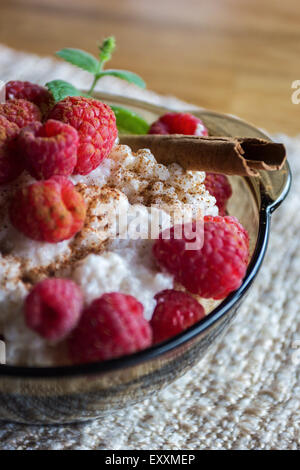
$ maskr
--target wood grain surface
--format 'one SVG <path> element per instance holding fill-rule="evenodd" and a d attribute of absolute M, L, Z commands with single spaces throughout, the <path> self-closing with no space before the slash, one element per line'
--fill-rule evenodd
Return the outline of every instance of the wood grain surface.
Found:
<path fill-rule="evenodd" d="M 79 47 L 94 52 L 96 41 L 112 33 L 116 36 L 118 47 L 112 62 L 113 67 L 130 69 L 140 74 L 146 81 L 149 88 L 161 93 L 174 95 L 191 102 L 211 109 L 235 114 L 271 132 L 285 132 L 292 135 L 300 133 L 300 105 L 291 104 L 291 83 L 300 78 L 300 0 L 184 0 L 34 0 L 0 0 L 0 42 L 11 47 L 44 55 L 48 55 L 63 47 Z"/>

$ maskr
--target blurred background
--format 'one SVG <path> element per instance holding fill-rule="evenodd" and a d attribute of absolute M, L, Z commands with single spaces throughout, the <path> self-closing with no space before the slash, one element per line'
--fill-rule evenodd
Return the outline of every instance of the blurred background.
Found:
<path fill-rule="evenodd" d="M 96 52 L 96 41 L 108 35 L 116 35 L 117 49 L 110 64 L 111 68 L 125 68 L 136 72 L 144 78 L 149 88 L 163 94 L 171 94 L 197 105 L 224 112 L 235 114 L 271 132 L 284 132 L 293 136 L 300 132 L 300 106 L 291 103 L 291 83 L 300 78 L 300 0 L 150 0 L 0 0 L 0 43 L 16 49 L 44 55 L 51 55 L 63 47 L 83 48 L 92 53 Z"/>

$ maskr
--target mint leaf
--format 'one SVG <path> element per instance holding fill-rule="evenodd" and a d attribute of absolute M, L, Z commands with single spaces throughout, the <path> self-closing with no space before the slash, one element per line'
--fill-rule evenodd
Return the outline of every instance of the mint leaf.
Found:
<path fill-rule="evenodd" d="M 84 70 L 93 74 L 97 73 L 99 64 L 96 58 L 90 54 L 84 51 L 79 49 L 69 48 L 64 48 L 57 52 L 56 51 L 56 55 L 68 62 Z"/>
<path fill-rule="evenodd" d="M 129 71 L 116 69 L 107 69 L 97 74 L 97 78 L 99 78 L 106 75 L 110 75 L 115 76 L 121 79 L 128 81 L 129 83 L 133 83 L 141 88 L 145 88 L 146 84 L 141 77 L 134 73 Z"/>
<path fill-rule="evenodd" d="M 147 134 L 149 127 L 148 123 L 140 116 L 136 113 L 127 109 L 121 107 L 115 106 L 110 106 L 115 113 L 116 119 L 117 127 L 120 133 L 141 134 Z"/>
<path fill-rule="evenodd" d="M 87 96 L 71 84 L 68 82 L 61 80 L 54 80 L 47 83 L 46 84 L 46 85 L 48 89 L 52 94 L 54 98 L 55 102 L 61 101 L 62 100 L 68 96 Z"/>
<path fill-rule="evenodd" d="M 100 58 L 100 63 L 102 64 L 110 60 L 113 52 L 114 52 L 116 45 L 115 38 L 112 36 L 105 39 L 104 40 L 100 46 L 98 46 L 98 47 L 100 51 L 99 60 Z"/>

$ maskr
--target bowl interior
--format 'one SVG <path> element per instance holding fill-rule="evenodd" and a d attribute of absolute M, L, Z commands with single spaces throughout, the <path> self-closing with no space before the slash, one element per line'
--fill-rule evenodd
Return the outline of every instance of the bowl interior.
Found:
<path fill-rule="evenodd" d="M 246 178 L 235 176 L 230 177 L 233 190 L 233 195 L 229 203 L 229 214 L 237 217 L 249 232 L 250 238 L 250 251 L 251 255 L 255 252 L 258 236 L 260 229 L 261 211 L 275 208 L 285 196 L 289 187 L 289 169 L 287 164 L 282 170 L 271 174 L 261 171 L 261 178 Z M 193 110 L 193 113 L 201 118 L 209 130 L 210 134 L 214 135 L 269 138 L 260 131 L 254 127 L 236 118 L 202 110 L 197 111 Z M 169 109 L 160 107 L 128 98 L 112 96 L 108 94 L 98 93 L 96 97 L 112 105 L 126 106 L 141 115 L 150 123 Z M 74 373 L 78 374 L 78 366 L 69 366 L 65 367 L 43 368 L 35 368 L 34 376 L 38 375 L 38 370 L 43 374 L 47 375 L 47 369 L 52 369 L 50 376 L 54 376 L 55 372 L 61 370 L 62 374 L 68 369 L 68 375 Z M 10 375 L 14 375 L 14 368 L 16 375 L 21 372 L 23 376 L 31 368 L 8 366 L 0 366 L 0 374 L 5 368 L 10 369 Z M 121 368 L 128 360 L 128 356 L 115 361 L 109 361 L 113 365 L 112 369 Z M 110 370 L 109 364 L 98 363 L 96 364 L 89 364 L 87 370 L 96 365 L 98 371 L 103 367 L 103 371 Z M 144 351 L 132 356 L 133 363 L 136 356 L 137 362 L 148 359 Z M 157 346 L 150 350 L 157 349 L 156 355 L 160 353 Z M 208 316 L 214 317 L 214 309 Z"/>

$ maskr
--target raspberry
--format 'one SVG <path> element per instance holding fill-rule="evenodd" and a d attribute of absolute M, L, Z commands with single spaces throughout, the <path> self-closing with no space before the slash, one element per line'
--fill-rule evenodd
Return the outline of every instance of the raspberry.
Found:
<path fill-rule="evenodd" d="M 194 324 L 205 316 L 204 308 L 190 295 L 184 292 L 173 290 L 164 290 L 155 295 L 157 302 L 150 324 L 153 331 L 153 342 L 157 343 L 165 340 L 180 333 Z"/>
<path fill-rule="evenodd" d="M 179 239 L 174 237 L 174 226 L 170 232 L 170 239 L 163 239 L 162 233 L 153 245 L 153 253 L 160 266 L 173 274 L 177 282 L 181 283 L 186 289 L 205 298 L 222 299 L 240 286 L 246 272 L 249 255 L 249 240 L 248 233 L 234 217 L 204 216 L 204 240 L 202 249 L 186 249 L 186 243 L 194 241 L 184 236 Z M 197 234 L 194 221 L 192 230 Z"/>
<path fill-rule="evenodd" d="M 171 112 L 165 114 L 152 124 L 149 130 L 148 134 L 180 134 L 202 136 L 207 136 L 208 132 L 202 121 L 198 118 L 189 113 L 181 113 Z"/>
<path fill-rule="evenodd" d="M 102 160 L 107 157 L 111 150 L 117 137 L 117 132 L 115 115 L 109 106 L 95 99 L 80 97 L 68 97 L 56 104 L 50 113 L 49 118 L 58 120 L 71 125 L 78 131 L 79 137 L 79 145 L 77 154 L 78 160 L 73 174 L 87 174 L 99 166 Z"/>
<path fill-rule="evenodd" d="M 247 231 L 239 221 L 236 217 L 230 216 L 220 217 L 222 216 L 205 216 L 204 220 L 207 224 L 210 223 L 220 222 L 220 219 L 224 221 L 225 223 L 230 225 L 230 229 L 235 233 L 233 234 L 237 237 L 238 243 L 239 241 L 248 249 L 244 250 L 241 250 L 240 255 L 244 254 L 243 261 L 248 265 L 249 257 L 249 235 Z"/>
<path fill-rule="evenodd" d="M 37 179 L 47 179 L 54 175 L 71 175 L 75 167 L 77 160 L 78 136 L 76 129 L 69 125 L 56 120 L 48 120 L 44 125 L 39 122 L 33 123 L 21 130 L 17 143 L 25 158 L 25 164 L 26 168 L 33 177 Z"/>
<path fill-rule="evenodd" d="M 29 101 L 33 103 L 39 108 L 44 118 L 47 115 L 49 111 L 54 105 L 54 100 L 51 94 L 45 87 L 26 81 L 9 81 L 6 85 L 6 100 L 17 99 L 23 99 Z"/>
<path fill-rule="evenodd" d="M 83 296 L 79 287 L 73 281 L 65 279 L 53 279 L 55 278 L 42 281 L 35 285 L 25 300 L 25 320 L 28 327 L 36 332 L 44 338 L 55 341 L 64 339 L 78 323 L 83 305 Z"/>
<path fill-rule="evenodd" d="M 224 216 L 226 215 L 226 208 L 228 200 L 232 196 L 232 191 L 231 186 L 228 179 L 225 175 L 221 174 L 211 173 L 206 173 L 206 177 L 204 183 L 206 190 L 208 190 L 210 194 L 216 198 L 216 204 L 219 210 L 219 215 Z"/>
<path fill-rule="evenodd" d="M 150 346 L 152 342 L 152 331 L 150 326 L 143 316 L 143 306 L 132 296 L 119 293 L 107 293 L 92 302 L 84 311 L 78 325 L 69 338 L 69 348 L 70 356 L 73 362 L 79 363 L 110 359 L 135 352 L 146 348 Z"/>
<path fill-rule="evenodd" d="M 73 183 L 63 176 L 55 176 L 47 180 L 34 183 L 17 191 L 14 196 L 9 211 L 11 222 L 15 228 L 21 232 L 26 236 L 34 240 L 52 243 L 56 243 L 66 239 L 70 239 L 74 235 L 83 227 L 86 211 L 85 203 L 82 197 L 75 189 Z"/>
<path fill-rule="evenodd" d="M 0 184 L 5 184 L 13 180 L 19 176 L 23 170 L 23 166 L 21 165 L 20 161 L 17 156 L 16 152 L 15 143 L 15 139 L 19 132 L 18 126 L 12 122 L 9 121 L 4 117 L 0 115 Z"/>
<path fill-rule="evenodd" d="M 38 107 L 34 104 L 30 102 L 23 99 L 14 99 L 6 102 L 7 103 L 0 104 L 0 115 L 6 117 L 9 121 L 15 123 L 20 129 L 35 121 L 41 121 L 41 114 Z"/>

